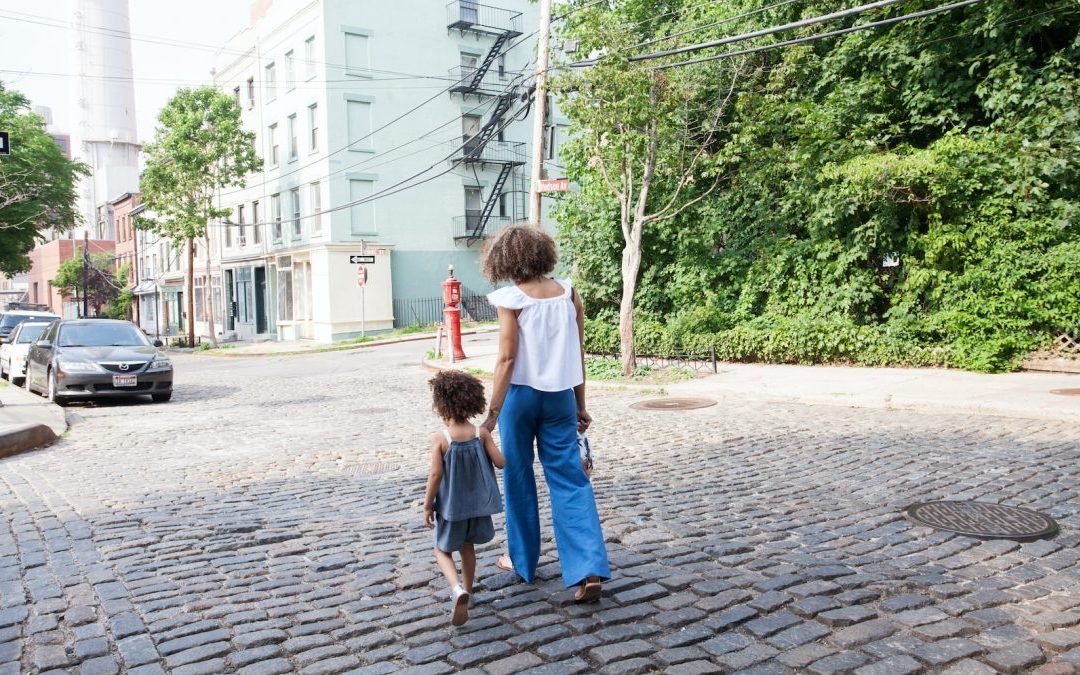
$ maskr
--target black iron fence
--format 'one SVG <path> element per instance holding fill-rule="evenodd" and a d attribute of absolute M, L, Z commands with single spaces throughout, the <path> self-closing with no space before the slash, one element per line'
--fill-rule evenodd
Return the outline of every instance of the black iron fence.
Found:
<path fill-rule="evenodd" d="M 454 0 L 447 4 L 447 24 L 448 28 L 494 33 L 502 33 L 507 32 L 516 35 L 520 35 L 522 30 L 522 13 L 497 7 L 481 4 L 473 0 Z"/>
<path fill-rule="evenodd" d="M 709 353 L 696 354 L 653 355 L 636 354 L 637 365 L 658 369 L 673 369 L 677 368 L 691 370 L 695 372 L 718 372 L 718 364 L 714 348 L 710 349 Z M 621 356 L 616 353 L 588 353 L 589 358 L 608 359 L 621 362 Z"/>
<path fill-rule="evenodd" d="M 394 315 L 394 328 L 400 328 L 415 326 L 428 326 L 442 323 L 444 306 L 442 298 L 417 298 L 413 299 L 393 299 Z M 486 296 L 465 291 L 463 292 L 461 305 L 463 321 L 472 321 L 481 322 L 497 320 L 497 311 L 487 300 Z"/>

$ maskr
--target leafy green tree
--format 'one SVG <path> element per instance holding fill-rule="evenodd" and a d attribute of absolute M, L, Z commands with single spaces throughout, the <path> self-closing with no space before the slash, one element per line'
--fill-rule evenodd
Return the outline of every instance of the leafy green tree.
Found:
<path fill-rule="evenodd" d="M 731 358 L 812 362 L 836 360 L 874 364 L 933 363 L 983 370 L 1011 369 L 1054 334 L 1080 325 L 1080 76 L 1080 9 L 1073 0 L 986 0 L 982 3 L 927 18 L 743 56 L 731 114 L 714 145 L 725 176 L 720 188 L 679 215 L 644 232 L 639 311 L 650 327 L 649 346 L 710 344 Z M 617 308 L 619 252 L 609 245 L 620 229 L 616 205 L 591 187 L 604 178 L 578 150 L 566 166 L 582 191 L 559 206 L 566 222 L 563 240 L 575 269 L 595 273 L 581 286 L 594 318 L 608 319 Z M 779 6 L 767 0 L 735 0 L 723 3 L 682 3 L 666 33 L 703 29 L 633 51 L 647 51 L 709 40 L 836 10 L 835 3 L 813 0 Z M 849 25 L 936 6 L 931 0 L 917 0 L 849 21 Z M 731 47 L 740 48 L 822 32 L 819 26 Z M 724 49 L 660 59 L 658 63 L 719 52 Z"/>
<path fill-rule="evenodd" d="M 726 63 L 666 72 L 643 68 L 624 59 L 639 41 L 652 35 L 658 26 L 637 19 L 656 11 L 656 2 L 620 2 L 617 8 L 595 7 L 581 11 L 568 30 L 569 36 L 579 38 L 583 52 L 602 51 L 606 53 L 587 69 L 577 69 L 556 79 L 556 91 L 562 92 L 561 107 L 575 123 L 576 137 L 567 153 L 571 169 L 577 175 L 592 174 L 576 197 L 577 204 L 565 208 L 563 215 L 589 210 L 613 200 L 615 208 L 601 209 L 617 216 L 618 231 L 621 236 L 619 312 L 620 349 L 624 372 L 628 377 L 637 369 L 634 342 L 634 311 L 646 229 L 675 218 L 719 188 L 724 176 L 717 148 L 741 75 L 738 64 Z"/>
<path fill-rule="evenodd" d="M 47 228 L 74 223 L 77 219 L 75 184 L 79 177 L 88 173 L 85 165 L 67 159 L 46 131 L 44 121 L 29 110 L 29 101 L 19 93 L 6 88 L 0 81 L 0 129 L 10 133 L 10 156 L 0 156 L 0 273 L 13 274 L 29 269 L 28 253 L 43 238 L 42 234 Z"/>
<path fill-rule="evenodd" d="M 93 309 L 93 315 L 103 315 L 103 307 L 113 303 L 124 289 L 125 278 L 114 272 L 114 256 L 108 252 L 91 253 L 89 262 L 85 270 L 86 283 L 84 287 L 84 270 L 83 249 L 77 248 L 74 256 L 61 264 L 50 284 L 61 292 L 64 296 L 80 298 L 86 297 L 88 306 Z"/>
<path fill-rule="evenodd" d="M 146 149 L 147 163 L 141 181 L 144 202 L 154 215 L 152 220 L 139 220 L 139 227 L 147 228 L 186 246 L 186 288 L 187 334 L 194 345 L 194 241 L 203 238 L 209 253 L 208 223 L 213 219 L 226 217 L 229 211 L 215 207 L 215 195 L 218 189 L 242 185 L 247 175 L 261 169 L 263 163 L 254 150 L 254 133 L 242 130 L 240 109 L 233 98 L 207 86 L 194 89 L 181 88 L 160 112 L 154 140 Z M 207 295 L 210 339 L 215 344 L 212 297 Z"/>

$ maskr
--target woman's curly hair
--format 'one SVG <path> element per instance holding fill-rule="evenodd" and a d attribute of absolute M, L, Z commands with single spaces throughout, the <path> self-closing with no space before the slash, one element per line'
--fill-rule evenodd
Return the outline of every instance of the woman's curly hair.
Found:
<path fill-rule="evenodd" d="M 429 382 L 433 395 L 433 408 L 441 418 L 458 423 L 464 423 L 483 412 L 486 405 L 486 401 L 483 383 L 473 375 L 457 370 L 444 370 L 435 375 Z"/>
<path fill-rule="evenodd" d="M 552 237 L 538 227 L 527 224 L 515 224 L 504 229 L 488 242 L 483 251 L 481 264 L 484 276 L 493 283 L 504 281 L 520 283 L 550 274 L 554 270 L 558 260 L 556 245 Z"/>

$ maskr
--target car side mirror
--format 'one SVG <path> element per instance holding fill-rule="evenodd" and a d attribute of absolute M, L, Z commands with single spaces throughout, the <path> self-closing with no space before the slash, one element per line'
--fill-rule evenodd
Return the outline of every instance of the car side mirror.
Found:
<path fill-rule="evenodd" d="M 152 343 L 154 347 L 159 348 L 164 347 L 163 343 L 160 339 L 156 339 Z"/>
<path fill-rule="evenodd" d="M 48 340 L 40 340 L 35 343 L 35 346 L 46 348 L 52 348 L 52 343 Z"/>

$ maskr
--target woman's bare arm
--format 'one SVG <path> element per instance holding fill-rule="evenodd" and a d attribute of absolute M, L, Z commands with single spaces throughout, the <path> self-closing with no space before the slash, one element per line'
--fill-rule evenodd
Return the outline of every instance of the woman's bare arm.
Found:
<path fill-rule="evenodd" d="M 491 432 L 495 429 L 498 416 L 510 384 L 510 380 L 516 355 L 518 337 L 517 312 L 500 306 L 498 310 L 499 329 L 499 347 L 493 380 L 493 389 L 489 405 L 489 414 L 481 426 Z"/>

